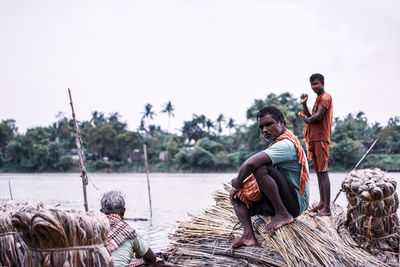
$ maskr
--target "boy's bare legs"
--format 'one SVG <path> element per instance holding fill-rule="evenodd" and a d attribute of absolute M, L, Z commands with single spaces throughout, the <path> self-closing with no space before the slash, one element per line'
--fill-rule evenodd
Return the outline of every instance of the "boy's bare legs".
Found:
<path fill-rule="evenodd" d="M 319 203 L 313 208 L 309 211 L 314 212 L 318 212 L 317 216 L 327 216 L 331 215 L 330 206 L 330 182 L 328 172 L 318 172 L 317 174 L 320 199 Z"/>
<path fill-rule="evenodd" d="M 318 185 L 320 198 L 319 203 L 309 211 L 313 212 L 317 212 L 323 209 L 324 208 L 325 198 L 325 194 L 323 184 L 324 186 L 323 180 L 322 182 L 323 176 L 322 178 L 321 172 L 317 172 Z"/>
<path fill-rule="evenodd" d="M 320 181 L 322 185 L 323 195 L 323 206 L 318 213 L 317 216 L 329 216 L 331 215 L 330 204 L 330 182 L 328 172 L 319 172 L 321 173 L 317 173 L 319 183 Z M 320 190 L 321 192 L 321 187 Z"/>

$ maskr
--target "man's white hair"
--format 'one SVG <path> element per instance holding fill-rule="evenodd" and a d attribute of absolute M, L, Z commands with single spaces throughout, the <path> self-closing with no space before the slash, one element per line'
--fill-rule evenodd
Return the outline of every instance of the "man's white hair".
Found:
<path fill-rule="evenodd" d="M 101 204 L 101 211 L 106 214 L 119 214 L 124 210 L 125 206 L 125 202 L 124 197 L 121 191 L 110 191 L 103 194 L 100 202 Z"/>

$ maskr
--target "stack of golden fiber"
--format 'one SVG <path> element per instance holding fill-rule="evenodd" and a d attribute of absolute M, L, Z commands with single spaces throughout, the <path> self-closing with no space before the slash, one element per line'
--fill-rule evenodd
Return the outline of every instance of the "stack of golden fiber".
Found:
<path fill-rule="evenodd" d="M 17 233 L 11 222 L 11 218 L 13 214 L 19 211 L 31 212 L 43 208 L 43 205 L 40 203 L 20 202 L 9 201 L 0 203 L 0 266 L 24 266 L 24 262 L 23 262 L 26 249 L 25 243 L 23 241 Z"/>
<path fill-rule="evenodd" d="M 342 188 L 346 193 L 349 204 L 346 223 L 354 237 L 362 246 L 370 250 L 373 254 L 379 254 L 382 250 L 399 253 L 399 220 L 396 212 L 399 205 L 399 200 L 396 191 L 396 181 L 385 173 L 378 169 L 365 169 L 353 171 L 347 174 L 342 184 Z"/>
<path fill-rule="evenodd" d="M 190 215 L 193 220 L 180 222 L 177 231 L 170 236 L 172 246 L 167 250 L 170 254 L 168 260 L 182 266 L 311 266 L 387 266 L 386 264 L 359 247 L 353 240 L 343 225 L 345 214 L 344 210 L 338 206 L 332 206 L 332 216 L 317 217 L 313 214 L 305 213 L 290 224 L 281 227 L 272 235 L 264 233 L 265 227 L 269 220 L 262 216 L 253 216 L 252 221 L 260 247 L 242 247 L 235 249 L 231 248 L 233 241 L 242 235 L 242 230 L 229 199 L 230 185 L 225 185 L 225 189 L 214 193 L 216 204 L 208 208 L 201 215 Z"/>
<path fill-rule="evenodd" d="M 19 212 L 13 215 L 12 220 L 13 225 L 23 239 L 27 246 L 27 250 L 25 254 L 25 259 L 24 266 L 29 267 L 72 266 L 76 267 L 85 266 L 113 266 L 109 253 L 105 246 L 107 236 L 109 229 L 109 224 L 106 216 L 98 212 L 65 211 L 54 209 L 36 211 L 35 213 Z"/>

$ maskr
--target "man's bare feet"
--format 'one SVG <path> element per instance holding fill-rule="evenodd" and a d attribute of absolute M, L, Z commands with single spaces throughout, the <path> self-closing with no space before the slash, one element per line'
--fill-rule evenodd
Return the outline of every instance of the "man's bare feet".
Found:
<path fill-rule="evenodd" d="M 276 215 L 272 217 L 271 222 L 267 225 L 265 230 L 264 233 L 271 234 L 277 229 L 282 226 L 290 223 L 294 221 L 293 217 L 289 214 L 287 215 Z"/>
<path fill-rule="evenodd" d="M 331 216 L 331 212 L 329 208 L 324 208 L 322 209 L 315 215 L 320 216 Z"/>
<path fill-rule="evenodd" d="M 321 203 L 321 202 L 315 206 L 311 209 L 310 208 L 310 212 L 317 212 L 323 209 L 324 205 L 324 203 Z"/>
<path fill-rule="evenodd" d="M 232 245 L 233 248 L 237 248 L 243 246 L 256 246 L 257 244 L 257 239 L 256 241 L 255 237 L 247 237 L 243 235 L 243 236 L 236 240 L 235 241 Z"/>

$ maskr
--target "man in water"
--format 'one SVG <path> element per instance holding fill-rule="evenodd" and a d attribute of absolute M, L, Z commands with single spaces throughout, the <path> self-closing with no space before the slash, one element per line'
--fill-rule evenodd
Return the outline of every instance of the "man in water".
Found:
<path fill-rule="evenodd" d="M 257 114 L 257 121 L 260 132 L 270 144 L 267 149 L 256 154 L 247 159 L 243 164 L 240 169 L 237 177 L 232 180 L 232 189 L 230 193 L 230 199 L 239 220 L 243 228 L 243 235 L 233 243 L 232 247 L 249 246 L 257 245 L 257 241 L 255 237 L 251 222 L 251 216 L 258 214 L 268 216 L 272 216 L 271 221 L 266 228 L 266 232 L 270 234 L 280 227 L 291 222 L 304 211 L 307 209 L 309 200 L 309 187 L 308 182 L 309 178 L 307 161 L 304 152 L 298 139 L 290 130 L 286 129 L 286 125 L 284 117 L 281 111 L 275 107 L 263 107 Z"/>
<path fill-rule="evenodd" d="M 314 168 L 317 174 L 318 180 L 320 199 L 319 203 L 311 209 L 311 212 L 318 212 L 317 216 L 331 216 L 330 203 L 330 182 L 328 172 L 329 146 L 331 137 L 332 119 L 333 115 L 332 98 L 324 89 L 324 76 L 318 73 L 311 75 L 310 80 L 312 90 L 318 95 L 312 110 L 312 114 L 310 114 L 307 106 L 308 94 L 302 94 L 300 98 L 304 112 L 300 114 L 303 118 L 305 123 L 305 137 L 307 144 L 308 155 L 309 159 L 312 159 Z"/>
<path fill-rule="evenodd" d="M 126 210 L 124 197 L 120 191 L 109 191 L 102 196 L 101 201 L 101 212 L 107 215 L 107 217 L 110 223 L 110 231 L 107 238 L 107 248 L 111 254 L 111 257 L 116 267 L 149 266 L 175 266 L 165 262 L 161 259 L 157 258 L 153 251 L 149 247 L 142 237 L 136 233 L 136 232 L 130 225 L 123 221 L 125 212 Z"/>

